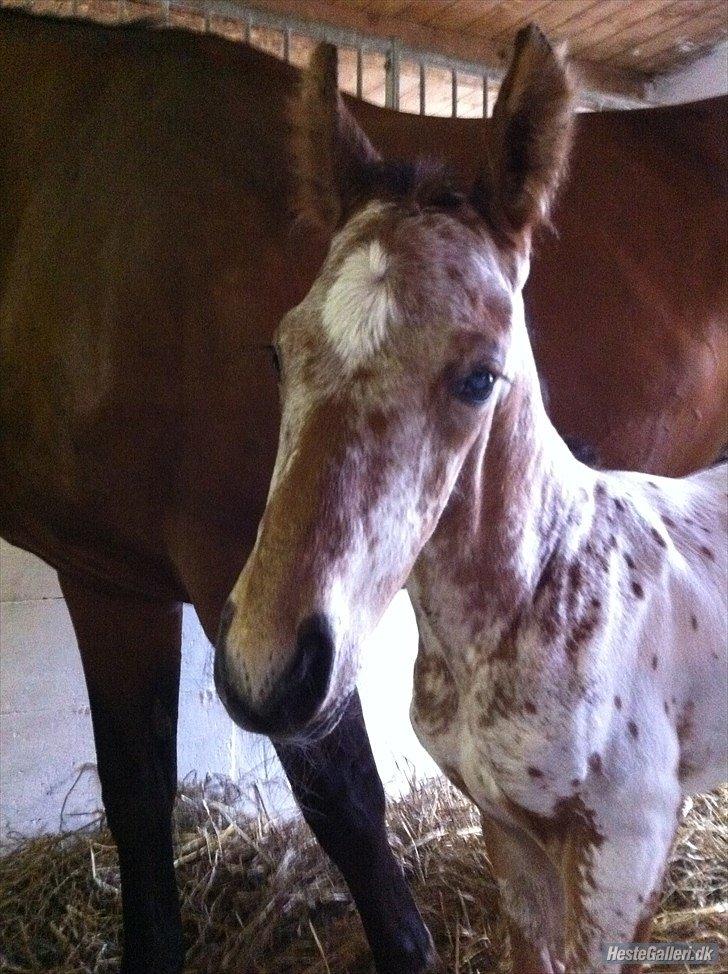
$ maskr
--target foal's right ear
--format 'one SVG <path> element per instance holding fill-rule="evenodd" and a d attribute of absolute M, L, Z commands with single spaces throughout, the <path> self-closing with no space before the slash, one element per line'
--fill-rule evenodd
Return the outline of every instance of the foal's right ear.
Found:
<path fill-rule="evenodd" d="M 371 172 L 380 157 L 346 107 L 338 89 L 338 56 L 336 47 L 329 44 L 319 44 L 313 52 L 308 68 L 303 73 L 299 95 L 294 107 L 293 148 L 297 180 L 298 212 L 332 234 L 344 221 L 353 203 L 364 195 L 371 180 Z"/>

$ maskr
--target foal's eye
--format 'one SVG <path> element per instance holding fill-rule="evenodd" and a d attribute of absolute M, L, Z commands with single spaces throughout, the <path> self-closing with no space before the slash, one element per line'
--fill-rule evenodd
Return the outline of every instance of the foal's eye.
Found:
<path fill-rule="evenodd" d="M 280 354 L 278 347 L 274 344 L 272 344 L 268 347 L 271 357 L 272 364 L 278 378 L 280 379 L 282 374 L 282 366 Z"/>
<path fill-rule="evenodd" d="M 467 375 L 456 383 L 453 390 L 455 397 L 470 405 L 480 405 L 486 402 L 491 394 L 497 377 L 486 368 L 479 367 L 474 369 Z"/>

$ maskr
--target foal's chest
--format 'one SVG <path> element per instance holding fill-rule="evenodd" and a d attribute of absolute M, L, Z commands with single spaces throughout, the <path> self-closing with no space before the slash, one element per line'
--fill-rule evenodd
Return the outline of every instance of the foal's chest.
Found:
<path fill-rule="evenodd" d="M 500 804 L 500 791 L 485 740 L 485 729 L 478 726 L 490 703 L 484 698 L 492 692 L 485 685 L 489 675 L 480 670 L 469 687 L 453 673 L 437 637 L 425 631 L 421 638 L 414 674 L 413 695 L 410 714 L 412 725 L 419 740 L 451 782 L 464 792 L 485 811 L 494 804 Z"/>
<path fill-rule="evenodd" d="M 421 639 L 414 674 L 411 721 L 418 739 L 449 779 L 479 806 L 484 813 L 511 820 L 516 804 L 523 810 L 544 816 L 551 815 L 557 802 L 573 790 L 573 781 L 584 777 L 585 759 L 570 732 L 563 700 L 549 708 L 548 700 L 553 696 L 534 684 L 512 659 L 485 659 L 482 653 L 457 653 L 459 668 L 455 672 L 448 661 L 448 651 L 424 619 L 420 624 Z"/>

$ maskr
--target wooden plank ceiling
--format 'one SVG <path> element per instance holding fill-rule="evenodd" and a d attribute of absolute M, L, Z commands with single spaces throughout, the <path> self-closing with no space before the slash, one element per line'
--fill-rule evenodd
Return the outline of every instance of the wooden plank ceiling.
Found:
<path fill-rule="evenodd" d="M 529 21 L 537 22 L 553 41 L 566 41 L 577 64 L 586 93 L 585 104 L 600 105 L 600 94 L 613 103 L 643 103 L 647 98 L 649 81 L 691 64 L 728 37 L 728 0 L 237 0 L 1 0 L 0 6 L 23 6 L 37 12 L 50 12 L 113 21 L 133 19 L 141 14 L 166 12 L 167 22 L 190 29 L 212 29 L 243 40 L 242 17 L 251 11 L 293 20 L 300 25 L 329 24 L 359 36 L 399 41 L 405 48 L 474 64 L 498 74 L 506 66 L 515 32 Z M 444 67 L 427 65 L 427 114 L 451 113 L 450 74 Z M 458 71 L 458 114 L 479 115 L 483 108 L 483 79 Z M 384 100 L 384 55 L 371 51 L 364 54 L 364 98 L 381 104 Z M 403 56 L 400 68 L 400 107 L 407 111 L 419 111 L 419 64 Z M 283 57 L 283 35 L 260 25 L 250 30 L 250 42 Z M 356 90 L 356 51 L 340 47 L 341 79 L 344 90 Z M 291 34 L 289 57 L 294 63 L 305 64 L 311 45 L 310 36 Z M 223 9 L 235 16 L 224 18 Z"/>
<path fill-rule="evenodd" d="M 596 91 L 639 98 L 645 83 L 656 76 L 687 65 L 728 37 L 728 0 L 252 0 L 252 6 L 266 11 L 325 22 L 373 36 L 396 37 L 409 46 L 468 61 L 478 61 L 502 69 L 516 29 L 533 20 L 555 41 L 566 40 L 586 83 Z"/>

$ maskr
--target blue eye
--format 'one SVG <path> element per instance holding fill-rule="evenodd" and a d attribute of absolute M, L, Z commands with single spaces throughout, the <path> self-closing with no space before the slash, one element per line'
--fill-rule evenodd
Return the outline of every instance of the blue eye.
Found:
<path fill-rule="evenodd" d="M 481 405 L 488 399 L 493 389 L 497 377 L 489 369 L 479 367 L 457 382 L 453 390 L 455 397 L 470 405 Z"/>

